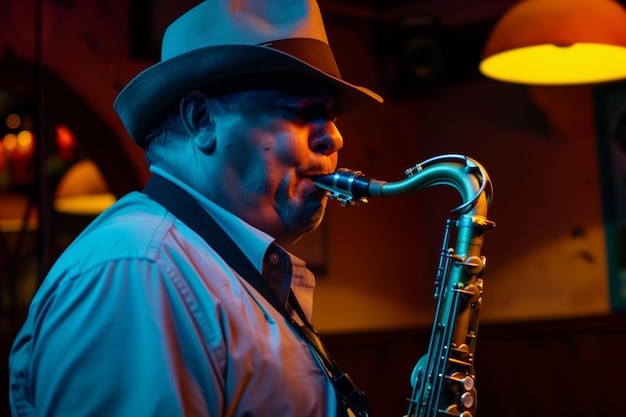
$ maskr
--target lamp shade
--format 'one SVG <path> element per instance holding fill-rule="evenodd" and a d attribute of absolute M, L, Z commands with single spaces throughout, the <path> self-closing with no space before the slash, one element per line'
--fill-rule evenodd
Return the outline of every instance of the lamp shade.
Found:
<path fill-rule="evenodd" d="M 496 24 L 487 40 L 479 68 L 483 75 L 497 80 L 516 83 L 539 85 L 561 85 L 605 82 L 626 78 L 626 12 L 622 6 L 612 0 L 523 0 L 510 8 Z"/>

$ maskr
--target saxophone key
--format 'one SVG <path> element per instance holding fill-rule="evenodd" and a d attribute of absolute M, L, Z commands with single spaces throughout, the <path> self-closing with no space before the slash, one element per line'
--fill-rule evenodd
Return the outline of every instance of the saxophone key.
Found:
<path fill-rule="evenodd" d="M 456 372 L 451 375 L 447 377 L 449 384 L 452 389 L 458 393 L 466 393 L 474 389 L 475 383 L 474 378 L 470 375 L 466 375 L 460 372 Z M 469 406 L 465 408 L 470 408 Z"/>

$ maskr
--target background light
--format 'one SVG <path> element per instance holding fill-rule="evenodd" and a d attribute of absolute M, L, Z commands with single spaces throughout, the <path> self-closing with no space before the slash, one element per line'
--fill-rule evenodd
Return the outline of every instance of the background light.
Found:
<path fill-rule="evenodd" d="M 626 78 L 626 12 L 620 4 L 610 0 L 523 0 L 507 11 L 495 26 L 487 41 L 479 68 L 484 75 L 497 80 L 516 83 L 539 85 L 557 85 L 598 83 Z"/>

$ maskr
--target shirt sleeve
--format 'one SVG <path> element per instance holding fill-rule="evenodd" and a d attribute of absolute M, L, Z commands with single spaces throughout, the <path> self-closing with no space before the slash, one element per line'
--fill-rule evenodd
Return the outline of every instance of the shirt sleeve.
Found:
<path fill-rule="evenodd" d="M 46 289 L 31 311 L 27 324 L 31 331 L 15 344 L 12 368 L 28 374 L 23 396 L 36 405 L 37 412 L 50 416 L 104 416 L 130 417 L 143 416 L 219 416 L 223 407 L 224 382 L 221 371 L 220 340 L 217 329 L 219 324 L 206 323 L 199 329 L 186 294 L 175 284 L 177 272 L 147 260 L 122 260 L 97 266 L 74 277 L 64 276 L 54 286 Z M 25 369 L 20 369 L 20 355 L 30 357 Z M 182 337 L 186 341 L 184 345 L 179 342 Z"/>

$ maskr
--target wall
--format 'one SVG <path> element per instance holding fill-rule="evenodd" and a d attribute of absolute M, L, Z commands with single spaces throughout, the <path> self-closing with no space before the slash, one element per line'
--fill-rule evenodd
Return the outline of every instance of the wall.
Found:
<path fill-rule="evenodd" d="M 592 86 L 562 87 L 527 87 L 496 82 L 478 76 L 461 82 L 447 84 L 402 100 L 389 100 L 380 109 L 368 110 L 349 116 L 343 130 L 346 141 L 344 160 L 348 166 L 380 179 L 395 180 L 402 178 L 404 169 L 431 156 L 444 153 L 461 153 L 475 158 L 487 168 L 494 183 L 495 194 L 489 217 L 497 223 L 497 228 L 486 233 L 483 253 L 488 257 L 481 321 L 486 322 L 514 321 L 603 314 L 609 311 L 605 247 L 592 100 Z M 445 216 L 458 203 L 457 196 L 447 190 L 427 190 L 416 195 L 393 200 L 371 201 L 369 208 L 331 209 L 327 220 L 340 238 L 331 240 L 331 277 L 319 283 L 318 304 L 330 309 L 318 307 L 316 319 L 328 331 L 342 329 L 389 327 L 428 322 L 432 309 L 432 287 Z M 344 27 L 331 27 L 329 36 L 337 52 L 346 78 L 356 79 L 385 92 L 385 87 L 371 70 L 376 64 L 367 48 L 367 35 Z M 353 64 L 370 61 L 368 66 Z"/>
<path fill-rule="evenodd" d="M 146 67 L 148 63 L 129 60 L 129 14 L 126 2 L 114 2 L 82 0 L 68 3 L 73 5 L 69 7 L 63 6 L 63 2 L 43 1 L 42 24 L 42 62 L 85 99 L 88 104 L 107 122 L 118 136 L 115 140 L 126 137 L 124 129 L 112 108 L 112 104 L 119 91 L 133 76 Z M 0 39 L 0 55 L 10 53 L 20 58 L 36 61 L 36 36 L 35 25 L 37 13 L 36 0 L 5 0 L 5 11 L 0 16 L 0 23 L 3 28 L 3 35 Z M 139 175 L 146 177 L 146 169 L 142 162 L 141 153 L 130 140 L 122 140 L 126 154 L 119 159 L 123 161 L 129 158 L 135 162 L 134 166 Z"/>
<path fill-rule="evenodd" d="M 477 417 L 519 417 L 531 415 L 535 417 L 598 417 L 612 415 L 623 415 L 623 400 L 618 393 L 626 367 L 626 362 L 620 359 L 626 339 L 626 316 L 622 313 L 608 317 L 542 321 L 538 322 L 487 324 L 480 328 L 475 361 L 477 396 Z M 372 409 L 371 416 L 404 416 L 408 406 L 405 399 L 411 395 L 409 379 L 415 363 L 426 351 L 430 334 L 428 329 L 413 329 L 376 332 L 352 335 L 337 334 L 326 338 L 326 343 L 340 367 L 347 372 L 368 397 Z"/>

